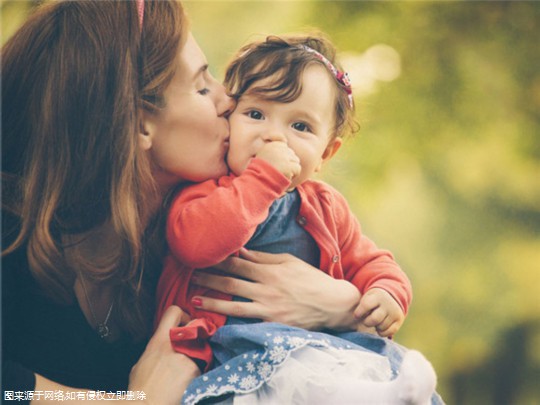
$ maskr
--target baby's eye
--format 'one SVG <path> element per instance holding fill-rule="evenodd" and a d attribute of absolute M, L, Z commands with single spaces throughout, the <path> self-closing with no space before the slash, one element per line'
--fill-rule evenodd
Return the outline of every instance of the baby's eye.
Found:
<path fill-rule="evenodd" d="M 311 132 L 311 131 L 310 127 L 306 124 L 302 122 L 297 122 L 292 124 L 293 129 L 294 129 L 301 132 Z"/>
<path fill-rule="evenodd" d="M 255 110 L 251 110 L 247 112 L 247 116 L 252 119 L 257 120 L 263 120 L 264 118 L 263 114 L 259 111 Z"/>
<path fill-rule="evenodd" d="M 204 89 L 198 90 L 198 93 L 201 95 L 206 95 L 211 91 L 207 88 L 202 88 Z"/>

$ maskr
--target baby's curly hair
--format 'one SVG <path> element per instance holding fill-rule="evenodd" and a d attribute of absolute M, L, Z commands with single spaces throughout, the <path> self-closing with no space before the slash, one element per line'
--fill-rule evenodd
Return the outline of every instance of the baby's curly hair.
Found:
<path fill-rule="evenodd" d="M 237 100 L 248 91 L 269 100 L 285 103 L 291 102 L 300 96 L 302 89 L 302 75 L 307 66 L 317 63 L 323 65 L 332 77 L 336 87 L 335 114 L 335 123 L 332 138 L 341 137 L 355 133 L 358 129 L 358 125 L 355 119 L 355 107 L 351 102 L 345 85 L 336 79 L 332 73 L 315 54 L 304 49 L 305 45 L 321 54 L 333 64 L 338 70 L 344 71 L 336 59 L 336 50 L 332 43 L 320 33 L 307 35 L 275 36 L 268 36 L 265 40 L 251 42 L 240 49 L 227 68 L 224 83 L 230 96 Z M 273 78 L 272 84 L 256 87 L 257 83 L 269 77 Z"/>

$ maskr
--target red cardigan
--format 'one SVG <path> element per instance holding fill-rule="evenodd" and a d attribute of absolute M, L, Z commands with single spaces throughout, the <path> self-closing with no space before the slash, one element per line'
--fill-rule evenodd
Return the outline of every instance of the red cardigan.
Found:
<path fill-rule="evenodd" d="M 158 285 L 157 321 L 169 305 L 177 305 L 189 313 L 194 320 L 187 326 L 171 329 L 171 338 L 175 350 L 205 363 L 205 371 L 211 366 L 212 353 L 207 340 L 226 320 L 225 316 L 196 309 L 191 303 L 193 296 L 209 296 L 227 299 L 232 297 L 218 292 L 189 284 L 194 269 L 209 267 L 218 263 L 236 252 L 249 241 L 257 226 L 266 219 L 271 204 L 285 192 L 290 184 L 289 180 L 265 161 L 254 158 L 241 176 L 228 176 L 188 186 L 178 194 L 172 204 L 167 222 L 167 236 L 170 252 L 165 259 L 164 270 Z M 336 279 L 346 279 L 355 285 L 362 295 L 371 288 L 382 288 L 391 294 L 406 314 L 412 298 L 411 285 L 407 277 L 394 260 L 390 252 L 380 249 L 362 233 L 359 223 L 351 212 L 345 199 L 340 193 L 325 183 L 309 180 L 296 187 L 302 200 L 297 221 L 315 240 L 320 250 L 320 269 Z"/>

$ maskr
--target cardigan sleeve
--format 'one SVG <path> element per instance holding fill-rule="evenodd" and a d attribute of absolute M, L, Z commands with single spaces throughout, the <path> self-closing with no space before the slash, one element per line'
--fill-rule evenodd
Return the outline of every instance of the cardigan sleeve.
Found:
<path fill-rule="evenodd" d="M 223 178 L 217 181 L 213 180 L 187 187 L 180 192 L 173 202 L 168 216 L 166 231 L 169 248 L 173 255 L 182 263 L 195 268 L 209 267 L 222 261 L 242 247 L 254 233 L 256 228 L 267 216 L 270 205 L 285 192 L 290 182 L 285 176 L 268 163 L 255 157 L 240 176 Z"/>
<path fill-rule="evenodd" d="M 355 285 L 362 294 L 373 288 L 380 288 L 388 292 L 397 302 L 401 307 L 406 315 L 412 299 L 412 286 L 407 276 L 394 259 L 390 251 L 378 248 L 375 243 L 362 233 L 361 227 L 358 221 L 351 211 L 344 197 L 336 191 L 334 195 L 335 201 L 334 210 L 338 223 L 341 255 L 344 277 Z"/>
<path fill-rule="evenodd" d="M 177 352 L 185 355 L 196 361 L 202 371 L 208 371 L 212 363 L 212 350 L 207 340 L 216 332 L 217 328 L 224 325 L 226 321 L 226 316 L 216 313 L 203 311 L 195 307 L 192 303 L 192 297 L 199 296 L 230 300 L 230 296 L 220 292 L 192 284 L 191 278 L 195 269 L 182 265 L 172 255 L 168 255 L 164 262 L 164 268 L 157 287 L 156 295 L 157 299 L 155 325 L 157 325 L 166 309 L 172 305 L 177 305 L 191 317 L 192 321 L 186 325 L 170 328 L 170 338 L 173 349 Z"/>

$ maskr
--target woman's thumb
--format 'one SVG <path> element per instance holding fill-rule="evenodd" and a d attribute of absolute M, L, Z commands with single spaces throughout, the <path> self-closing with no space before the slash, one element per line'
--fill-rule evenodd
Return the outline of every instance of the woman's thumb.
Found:
<path fill-rule="evenodd" d="M 183 320 L 188 315 L 177 306 L 173 305 L 166 309 L 160 321 L 156 330 L 155 335 L 162 335 L 169 336 L 169 330 L 173 327 L 177 327 Z"/>

